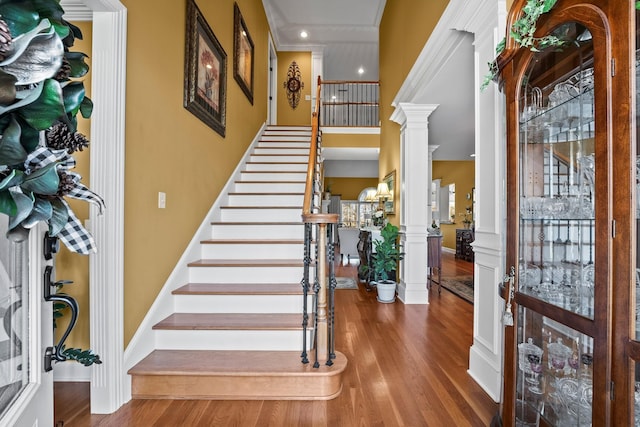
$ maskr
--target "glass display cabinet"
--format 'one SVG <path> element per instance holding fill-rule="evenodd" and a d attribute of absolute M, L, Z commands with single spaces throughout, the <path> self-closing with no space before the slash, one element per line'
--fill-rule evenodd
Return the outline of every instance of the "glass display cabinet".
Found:
<path fill-rule="evenodd" d="M 640 270 L 636 270 L 637 238 L 640 199 L 636 193 L 636 139 L 635 119 L 636 17 L 635 0 L 559 0 L 549 12 L 542 14 L 535 24 L 538 42 L 533 49 L 516 44 L 511 37 L 497 61 L 500 72 L 500 85 L 506 97 L 507 165 L 507 274 L 504 281 L 505 313 L 504 395 L 501 414 L 504 425 L 529 426 L 597 426 L 640 425 L 640 378 L 640 369 L 636 374 L 636 360 L 640 360 L 637 326 L 636 286 L 640 286 Z M 535 1 L 515 0 L 507 24 L 509 28 L 523 16 L 523 9 Z"/>

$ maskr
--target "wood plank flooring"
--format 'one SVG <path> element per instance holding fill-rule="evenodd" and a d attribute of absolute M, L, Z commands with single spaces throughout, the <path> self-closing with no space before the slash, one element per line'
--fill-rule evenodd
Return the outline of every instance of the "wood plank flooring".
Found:
<path fill-rule="evenodd" d="M 336 290 L 336 348 L 349 358 L 342 393 L 331 401 L 231 401 L 139 400 L 129 402 L 112 415 L 91 415 L 89 411 L 89 383 L 55 383 L 55 419 L 66 427 L 81 426 L 237 426 L 241 427 L 264 426 L 337 426 L 341 427 L 398 426 L 487 426 L 499 407 L 467 374 L 469 349 L 472 343 L 473 306 L 445 290 L 438 296 L 437 289 L 431 289 L 429 306 L 377 303 L 375 292 L 367 292 L 361 283 L 358 290 Z M 454 259 L 452 254 L 443 253 L 443 276 L 473 273 L 473 264 Z M 337 275 L 356 278 L 356 266 L 337 267 Z"/>

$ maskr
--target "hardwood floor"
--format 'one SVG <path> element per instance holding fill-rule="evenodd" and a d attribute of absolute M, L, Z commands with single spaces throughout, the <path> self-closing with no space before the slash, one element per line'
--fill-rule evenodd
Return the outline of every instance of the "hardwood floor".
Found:
<path fill-rule="evenodd" d="M 381 304 L 376 301 L 375 291 L 367 292 L 361 283 L 358 290 L 336 290 L 336 348 L 347 356 L 348 364 L 341 394 L 335 399 L 328 401 L 212 401 L 180 400 L 138 400 L 129 402 L 113 415 L 90 415 L 89 410 L 89 383 L 55 383 L 55 420 L 65 427 L 82 426 L 292 426 L 417 426 L 487 426 L 499 407 L 467 374 L 469 349 L 472 343 L 473 306 L 444 289 L 439 296 L 436 289 L 430 290 L 430 305 Z M 473 263 L 455 260 L 452 254 L 443 253 L 443 275 L 473 274 Z M 336 268 L 338 276 L 356 277 L 356 266 L 341 266 Z"/>

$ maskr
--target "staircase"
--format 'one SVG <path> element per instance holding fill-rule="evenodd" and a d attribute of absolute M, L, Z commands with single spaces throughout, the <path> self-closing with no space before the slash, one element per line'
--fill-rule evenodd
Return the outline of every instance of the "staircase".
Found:
<path fill-rule="evenodd" d="M 346 357 L 337 351 L 333 366 L 312 367 L 312 363 L 301 364 L 303 295 L 300 283 L 303 273 L 303 226 L 301 216 L 311 133 L 308 127 L 267 127 L 242 169 L 240 178 L 226 197 L 228 204 L 220 208 L 220 221 L 211 223 L 211 238 L 200 242 L 201 259 L 188 263 L 189 282 L 172 292 L 174 312 L 154 325 L 155 350 L 128 371 L 132 378 L 132 399 L 234 399 L 251 400 L 290 399 L 310 400 L 335 398 L 340 392 L 342 385 L 341 375 L 346 367 Z M 307 342 L 312 342 L 313 331 L 308 331 Z"/>

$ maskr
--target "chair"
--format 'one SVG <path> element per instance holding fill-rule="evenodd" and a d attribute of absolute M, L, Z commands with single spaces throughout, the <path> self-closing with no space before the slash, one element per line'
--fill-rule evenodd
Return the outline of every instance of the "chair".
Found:
<path fill-rule="evenodd" d="M 344 256 L 347 255 L 347 261 L 349 264 L 352 257 L 358 260 L 358 253 L 357 246 L 359 235 L 360 230 L 356 228 L 338 228 L 338 233 L 340 245 L 341 263 L 343 263 Z"/>

